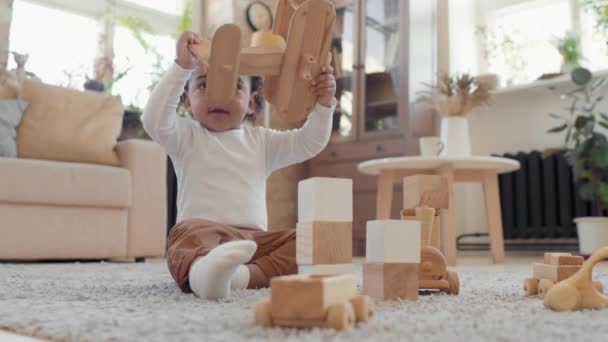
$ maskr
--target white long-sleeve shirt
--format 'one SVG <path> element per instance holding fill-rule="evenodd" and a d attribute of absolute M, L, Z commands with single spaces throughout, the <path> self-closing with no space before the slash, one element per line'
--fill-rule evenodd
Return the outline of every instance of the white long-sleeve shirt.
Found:
<path fill-rule="evenodd" d="M 173 161 L 178 183 L 177 207 L 178 211 L 177 221 L 193 218 L 201 218 L 233 226 L 267 230 L 266 187 L 266 179 L 273 171 L 293 164 L 302 162 L 317 155 L 327 144 L 330 138 L 332 115 L 335 104 L 330 108 L 317 104 L 302 128 L 286 131 L 278 131 L 261 127 L 248 127 L 222 132 L 212 132 L 201 125 L 198 121 L 177 116 L 176 111 L 180 96 L 192 72 L 174 63 L 155 88 L 142 115 L 143 127 L 150 136 L 164 148 Z"/>

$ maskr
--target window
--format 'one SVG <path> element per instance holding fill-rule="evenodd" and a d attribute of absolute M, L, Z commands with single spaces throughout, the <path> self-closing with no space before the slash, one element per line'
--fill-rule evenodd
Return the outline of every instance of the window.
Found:
<path fill-rule="evenodd" d="M 115 59 L 114 57 L 115 71 L 119 73 L 127 70 L 125 77 L 116 82 L 113 87 L 112 92 L 121 95 L 124 105 L 134 105 L 140 108 L 144 107 L 148 99 L 153 83 L 156 82 L 173 61 L 175 53 L 175 40 L 170 36 L 152 35 L 144 33 L 142 38 L 149 44 L 150 48 L 146 50 L 141 46 L 131 32 L 131 31 L 123 27 L 117 27 L 115 31 L 114 41 Z"/>
<path fill-rule="evenodd" d="M 114 40 L 105 48 L 114 50 L 113 66 L 115 75 L 127 71 L 124 77 L 114 83 L 111 89 L 112 94 L 121 96 L 125 106 L 132 105 L 143 108 L 148 99 L 151 85 L 159 79 L 174 58 L 175 52 L 175 37 L 170 36 L 176 33 L 180 20 L 181 12 L 188 0 L 101 0 L 84 2 L 77 0 L 65 0 L 59 5 L 57 0 L 14 0 L 10 40 L 10 50 L 31 55 L 26 65 L 26 70 L 33 73 L 46 83 L 82 90 L 87 76 L 94 77 L 94 63 L 102 48 L 100 41 L 104 35 L 103 16 L 108 13 L 119 16 L 134 16 L 149 23 L 153 33 L 142 33 L 142 38 L 151 46 L 146 50 L 142 47 L 131 31 L 124 27 L 110 23 L 109 29 L 114 29 Z M 44 30 L 32 30 L 32 23 L 45 22 Z M 13 59 L 9 58 L 9 70 L 16 67 Z"/>
<path fill-rule="evenodd" d="M 26 70 L 34 73 L 43 81 L 47 83 L 81 89 L 85 81 L 87 75 L 92 76 L 94 59 L 97 53 L 97 38 L 99 34 L 99 28 L 96 20 L 64 11 L 31 3 L 27 1 L 14 1 L 13 18 L 11 26 L 10 43 L 10 51 L 29 54 Z M 44 29 L 33 29 L 33 23 L 41 23 L 45 23 Z M 16 68 L 13 58 L 9 58 L 8 70 Z"/>
<path fill-rule="evenodd" d="M 544 73 L 559 72 L 561 65 L 561 58 L 555 46 L 555 40 L 564 36 L 572 27 L 569 0 L 541 0 L 539 1 L 529 1 L 522 4 L 506 7 L 493 12 L 488 17 L 487 31 L 485 36 L 486 42 L 488 70 L 497 74 L 508 85 L 531 82 L 536 79 Z"/>

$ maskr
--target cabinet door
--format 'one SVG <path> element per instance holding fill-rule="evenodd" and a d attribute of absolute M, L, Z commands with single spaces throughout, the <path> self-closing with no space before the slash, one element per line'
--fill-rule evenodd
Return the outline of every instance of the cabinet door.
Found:
<path fill-rule="evenodd" d="M 360 80 L 362 92 L 360 97 L 361 103 L 361 118 L 359 126 L 363 138 L 404 134 L 405 109 L 409 101 L 407 91 L 407 54 L 408 38 L 406 33 L 408 24 L 408 11 L 409 1 L 397 0 L 363 0 L 361 9 L 362 45 L 360 60 L 364 71 Z"/>
<path fill-rule="evenodd" d="M 332 65 L 337 85 L 336 93 L 337 105 L 334 117 L 332 132 L 332 137 L 333 141 L 351 141 L 356 139 L 357 127 L 357 118 L 354 114 L 355 110 L 354 67 L 357 57 L 358 41 L 356 38 L 357 33 L 358 1 L 354 0 L 352 1 L 334 1 L 336 8 L 336 22 L 334 30 L 334 38 L 332 44 Z"/>

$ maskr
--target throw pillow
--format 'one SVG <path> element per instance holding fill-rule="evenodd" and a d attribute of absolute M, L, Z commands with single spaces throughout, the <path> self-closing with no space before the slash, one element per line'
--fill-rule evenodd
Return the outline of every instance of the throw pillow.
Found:
<path fill-rule="evenodd" d="M 120 96 L 109 96 L 94 92 L 86 91 L 80 91 L 49 85 L 33 80 L 25 80 L 22 86 L 21 97 L 30 104 L 25 113 L 17 134 L 18 157 L 73 162 L 113 165 L 119 165 L 120 161 L 114 149 L 121 131 L 124 111 Z"/>
<path fill-rule="evenodd" d="M 0 100 L 0 157 L 6 157 L 13 158 L 17 157 L 17 152 L 16 135 L 17 129 L 22 119 L 23 114 L 28 105 L 25 101 L 19 100 Z"/>

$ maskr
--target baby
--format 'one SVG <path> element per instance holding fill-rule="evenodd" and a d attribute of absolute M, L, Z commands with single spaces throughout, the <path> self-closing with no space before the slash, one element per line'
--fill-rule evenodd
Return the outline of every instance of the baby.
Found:
<path fill-rule="evenodd" d="M 190 49 L 202 39 L 193 32 L 183 32 L 177 43 L 176 60 L 155 88 L 142 115 L 143 126 L 149 135 L 164 148 L 173 161 L 178 181 L 178 223 L 172 228 L 168 240 L 168 264 L 170 272 L 182 291 L 191 292 L 203 299 L 228 298 L 231 289 L 256 288 L 268 287 L 271 277 L 296 273 L 295 248 L 295 230 L 267 232 L 266 179 L 273 171 L 314 157 L 327 145 L 331 132 L 332 115 L 334 111 L 336 86 L 332 68 L 328 66 L 323 67 L 322 73 L 310 83 L 318 101 L 302 128 L 283 132 L 242 124 L 247 118 L 254 117 L 262 103 L 260 77 L 239 76 L 233 99 L 224 107 L 208 108 L 205 91 L 207 70 L 205 64 L 197 59 Z M 179 99 L 195 120 L 175 116 Z"/>

